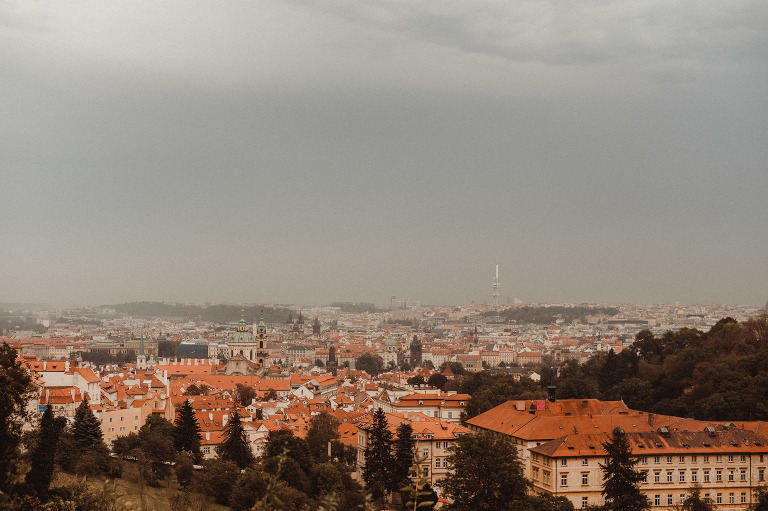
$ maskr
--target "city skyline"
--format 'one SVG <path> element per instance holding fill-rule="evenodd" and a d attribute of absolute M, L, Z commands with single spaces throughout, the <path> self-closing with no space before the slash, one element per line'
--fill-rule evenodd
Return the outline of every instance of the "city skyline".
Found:
<path fill-rule="evenodd" d="M 373 5 L 339 0 L 319 5 L 309 2 L 236 3 L 225 6 L 198 4 L 9 3 L 0 9 L 2 51 L 0 168 L 6 191 L 0 205 L 0 235 L 5 243 L 0 262 L 0 301 L 103 304 L 148 300 L 188 302 L 313 303 L 364 301 L 385 305 L 391 295 L 438 305 L 493 301 L 494 262 L 499 257 L 500 302 L 516 297 L 526 303 L 563 302 L 764 304 L 768 295 L 767 167 L 768 99 L 765 94 L 768 4 L 744 1 L 719 5 L 618 2 L 563 5 L 556 2 L 487 2 L 482 5 L 383 2 Z"/>

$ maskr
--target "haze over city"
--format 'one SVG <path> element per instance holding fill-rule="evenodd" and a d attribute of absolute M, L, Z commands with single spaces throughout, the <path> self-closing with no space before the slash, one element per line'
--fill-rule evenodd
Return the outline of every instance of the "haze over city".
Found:
<path fill-rule="evenodd" d="M 764 2 L 507 2 L 336 2 L 259 2 L 203 3 L 5 2 L 0 9 L 0 169 L 4 192 L 0 207 L 0 301 L 111 303 L 140 300 L 324 303 L 340 300 L 388 303 L 390 295 L 435 304 L 490 302 L 495 260 L 499 258 L 502 302 L 654 302 L 763 304 L 768 296 L 768 144 L 768 5 Z"/>

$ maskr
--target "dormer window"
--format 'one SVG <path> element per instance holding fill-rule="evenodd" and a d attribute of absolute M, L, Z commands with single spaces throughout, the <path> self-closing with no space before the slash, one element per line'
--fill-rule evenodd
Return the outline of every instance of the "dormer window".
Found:
<path fill-rule="evenodd" d="M 419 400 L 418 403 L 418 405 L 423 405 L 423 401 L 421 400 Z"/>

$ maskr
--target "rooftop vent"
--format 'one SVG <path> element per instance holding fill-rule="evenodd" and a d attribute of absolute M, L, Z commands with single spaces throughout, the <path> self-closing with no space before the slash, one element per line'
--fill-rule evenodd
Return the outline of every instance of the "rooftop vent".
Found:
<path fill-rule="evenodd" d="M 657 429 L 657 433 L 663 437 L 669 437 L 670 435 L 669 429 L 666 427 L 660 427 Z"/>
<path fill-rule="evenodd" d="M 709 436 L 713 437 L 717 435 L 717 432 L 715 428 L 711 426 L 708 426 L 704 428 L 704 431 L 708 433 L 710 435 Z"/>

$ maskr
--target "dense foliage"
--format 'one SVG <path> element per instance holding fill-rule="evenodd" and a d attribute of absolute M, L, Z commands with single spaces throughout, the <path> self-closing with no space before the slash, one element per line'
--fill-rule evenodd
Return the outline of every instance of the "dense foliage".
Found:
<path fill-rule="evenodd" d="M 503 322 L 508 322 L 515 321 L 521 324 L 536 324 L 545 325 L 554 323 L 559 318 L 563 319 L 566 323 L 570 323 L 576 320 L 585 321 L 588 316 L 595 316 L 599 315 L 610 316 L 614 316 L 620 312 L 617 308 L 604 308 L 577 306 L 570 307 L 560 306 L 523 306 L 521 307 L 513 307 L 500 311 L 489 311 L 482 314 L 486 317 L 499 316 Z"/>
<path fill-rule="evenodd" d="M 768 420 L 768 315 L 764 314 L 740 324 L 731 318 L 722 319 L 707 332 L 686 328 L 656 336 L 647 329 L 639 332 L 630 348 L 617 354 L 612 351 L 598 354 L 583 364 L 568 362 L 560 368 L 557 389 L 558 398 L 597 398 L 605 400 L 623 400 L 631 408 L 655 413 L 689 417 L 704 420 Z"/>
<path fill-rule="evenodd" d="M 21 428 L 25 413 L 25 406 L 29 391 L 31 379 L 24 370 L 16 362 L 16 352 L 6 343 L 1 343 L 0 348 L 0 399 L 0 492 L 6 491 L 13 481 L 16 469 L 16 464 L 19 454 L 19 447 L 21 440 Z"/>
<path fill-rule="evenodd" d="M 496 435 L 490 432 L 482 432 L 476 435 L 463 435 L 450 448 L 449 462 L 454 469 L 439 484 L 454 501 L 450 509 L 460 511 L 475 511 L 479 510 L 498 511 L 510 509 L 513 503 L 526 500 L 527 496 L 528 482 L 523 473 L 522 465 L 517 456 L 517 450 L 508 438 Z"/>

